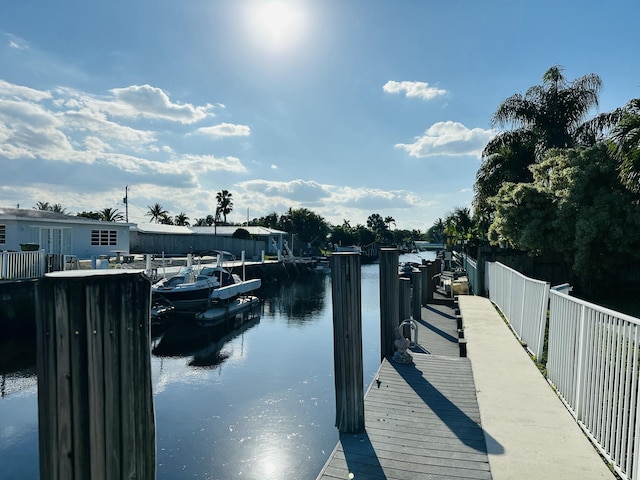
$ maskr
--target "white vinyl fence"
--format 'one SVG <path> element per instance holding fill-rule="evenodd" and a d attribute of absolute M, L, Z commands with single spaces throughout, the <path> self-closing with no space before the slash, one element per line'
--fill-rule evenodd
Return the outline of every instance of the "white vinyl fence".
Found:
<path fill-rule="evenodd" d="M 498 262 L 487 262 L 487 284 L 489 291 L 489 298 L 501 311 L 517 336 L 526 345 L 528 350 L 538 359 L 542 358 L 543 351 L 547 309 L 550 287 L 549 283 L 529 278 L 510 268 Z"/>
<path fill-rule="evenodd" d="M 625 479 L 639 479 L 640 429 L 640 417 L 637 413 L 639 398 L 639 331 L 640 319 L 607 309 L 552 290 L 550 296 L 548 355 L 548 379 L 555 387 L 569 410 L 586 433 L 596 444 L 606 458 L 613 463 L 617 472 Z"/>
<path fill-rule="evenodd" d="M 0 280 L 14 280 L 34 278 L 40 277 L 44 275 L 46 271 L 46 254 L 44 249 L 37 251 L 15 252 L 4 251 L 0 253 Z"/>

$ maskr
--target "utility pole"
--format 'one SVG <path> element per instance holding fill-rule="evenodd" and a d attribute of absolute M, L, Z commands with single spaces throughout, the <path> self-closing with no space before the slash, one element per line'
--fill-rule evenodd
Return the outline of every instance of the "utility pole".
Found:
<path fill-rule="evenodd" d="M 125 196 L 123 200 L 123 201 L 125 205 L 125 222 L 128 223 L 128 185 L 126 185 L 125 188 Z"/>

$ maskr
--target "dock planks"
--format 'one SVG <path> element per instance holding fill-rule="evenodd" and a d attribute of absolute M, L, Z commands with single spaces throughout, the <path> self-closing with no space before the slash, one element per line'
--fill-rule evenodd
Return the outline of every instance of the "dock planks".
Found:
<path fill-rule="evenodd" d="M 437 479 L 441 480 L 492 479 L 483 431 L 480 425 L 480 416 L 471 366 L 468 359 L 459 357 L 457 324 L 452 301 L 443 301 L 422 308 L 421 319 L 417 320 L 419 349 L 422 353 L 412 352 L 414 363 L 410 365 L 398 364 L 385 358 L 365 398 L 365 432 L 351 435 L 342 435 L 336 447 L 316 480 L 350 479 L 387 480 Z"/>
<path fill-rule="evenodd" d="M 343 435 L 317 480 L 360 478 L 372 480 L 447 479 L 491 479 L 486 447 L 479 414 L 470 362 L 463 358 L 414 353 L 414 365 L 404 365 L 384 360 L 374 381 L 365 398 L 365 432 L 353 435 Z"/>

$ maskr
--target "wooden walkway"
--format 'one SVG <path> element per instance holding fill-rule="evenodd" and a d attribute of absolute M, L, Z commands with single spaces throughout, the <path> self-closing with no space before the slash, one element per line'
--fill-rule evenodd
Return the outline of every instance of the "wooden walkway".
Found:
<path fill-rule="evenodd" d="M 385 359 L 365 398 L 365 432 L 353 435 L 342 435 L 336 447 L 316 480 L 343 479 L 391 480 L 432 479 L 491 479 L 485 439 L 480 423 L 480 416 L 471 366 L 468 358 L 460 358 L 457 340 L 457 324 L 452 306 L 442 305 L 432 305 L 422 309 L 422 320 L 418 320 L 418 341 L 427 353 L 413 353 L 414 364 L 402 365 Z"/>

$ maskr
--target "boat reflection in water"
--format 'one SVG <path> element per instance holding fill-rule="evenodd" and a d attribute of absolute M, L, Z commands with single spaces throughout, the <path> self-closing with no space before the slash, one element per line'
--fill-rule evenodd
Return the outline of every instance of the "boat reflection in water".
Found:
<path fill-rule="evenodd" d="M 222 364 L 230 355 L 223 351 L 225 345 L 259 323 L 260 319 L 260 307 L 257 303 L 253 308 L 246 310 L 239 314 L 231 315 L 218 321 L 214 324 L 209 326 L 196 323 L 193 318 L 178 321 L 169 326 L 156 340 L 152 346 L 152 354 L 157 357 L 193 357 L 188 366 L 214 368 Z"/>

